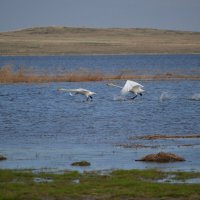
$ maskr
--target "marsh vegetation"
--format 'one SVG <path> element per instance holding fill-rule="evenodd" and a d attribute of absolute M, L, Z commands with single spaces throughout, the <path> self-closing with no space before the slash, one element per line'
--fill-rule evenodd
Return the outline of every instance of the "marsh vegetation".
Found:
<path fill-rule="evenodd" d="M 192 74 L 194 75 L 170 73 L 153 74 L 147 75 L 149 74 L 134 75 L 134 72 L 132 73 L 124 71 L 124 72 L 116 74 L 110 74 L 99 71 L 77 70 L 69 72 L 64 72 L 61 74 L 55 74 L 53 75 L 47 72 L 48 73 L 39 73 L 29 70 L 25 68 L 21 68 L 17 70 L 14 70 L 11 66 L 7 65 L 9 66 L 3 66 L 0 70 L 0 83 L 31 83 L 64 82 L 76 82 L 101 81 L 124 80 L 128 79 L 139 80 L 174 80 L 200 80 L 200 75 L 198 75 Z"/>
<path fill-rule="evenodd" d="M 150 199 L 157 200 L 162 199 L 169 200 L 173 199 L 186 200 L 190 199 L 197 200 L 200 198 L 200 183 L 187 184 L 187 179 L 196 178 L 200 177 L 200 173 L 190 172 L 163 172 L 156 170 L 115 170 L 111 172 L 104 172 L 104 173 L 96 171 L 91 172 L 79 173 L 75 171 L 66 171 L 60 174 L 50 173 L 34 173 L 30 171 L 20 170 L 0 170 L 0 177 L 1 181 L 0 186 L 0 200 L 9 199 L 21 200 L 24 199 L 32 199 L 39 200 L 58 199 L 62 200 L 67 199 L 86 199 L 92 200 L 96 199 L 101 200 L 115 200 L 132 199 L 145 200 Z M 175 182 L 181 180 L 181 183 L 175 184 L 169 182 L 157 183 L 158 180 L 166 179 L 170 176 Z"/>

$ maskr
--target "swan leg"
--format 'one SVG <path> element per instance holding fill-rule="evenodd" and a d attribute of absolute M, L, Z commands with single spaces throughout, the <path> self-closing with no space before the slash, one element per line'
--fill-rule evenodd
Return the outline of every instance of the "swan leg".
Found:
<path fill-rule="evenodd" d="M 91 97 L 90 95 L 89 97 L 92 102 L 93 98 L 92 95 Z"/>
<path fill-rule="evenodd" d="M 134 100 L 137 96 L 136 94 L 135 96 L 130 99 Z"/>
<path fill-rule="evenodd" d="M 86 100 L 88 101 L 93 99 L 93 97 L 92 96 L 88 96 Z"/>

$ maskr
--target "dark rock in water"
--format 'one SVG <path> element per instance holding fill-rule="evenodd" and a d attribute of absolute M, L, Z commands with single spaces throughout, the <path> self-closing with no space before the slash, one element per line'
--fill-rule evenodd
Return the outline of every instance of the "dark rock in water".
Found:
<path fill-rule="evenodd" d="M 157 154 L 150 154 L 138 160 L 134 160 L 137 161 L 141 161 L 156 162 L 172 162 L 181 161 L 185 161 L 185 159 L 176 155 L 171 153 L 160 152 Z"/>
<path fill-rule="evenodd" d="M 85 161 L 78 161 L 80 162 L 75 162 L 70 165 L 74 166 L 90 166 L 91 164 L 89 162 Z"/>
<path fill-rule="evenodd" d="M 4 160 L 8 159 L 2 155 L 0 155 L 0 161 Z"/>

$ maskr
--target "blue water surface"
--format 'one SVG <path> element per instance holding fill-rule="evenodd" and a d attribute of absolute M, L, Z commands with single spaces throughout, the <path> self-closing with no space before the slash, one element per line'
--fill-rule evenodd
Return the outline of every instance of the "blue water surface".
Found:
<path fill-rule="evenodd" d="M 138 97 L 134 100 L 130 99 L 131 95 L 124 98 L 120 94 L 120 89 L 106 86 L 107 82 L 74 82 L 31 84 L 0 84 L 0 154 L 5 155 L 8 159 L 0 162 L 0 168 L 22 169 L 27 168 L 31 169 L 80 170 L 127 169 L 136 169 L 155 168 L 167 170 L 192 170 L 199 171 L 200 162 L 199 158 L 200 138 L 188 139 L 150 140 L 138 139 L 138 136 L 155 134 L 172 135 L 187 135 L 200 133 L 200 101 L 199 97 L 200 91 L 200 81 L 181 80 L 183 81 L 140 81 L 145 90 L 144 95 Z M 75 67 L 86 66 L 92 69 L 99 66 L 105 70 L 121 69 L 134 67 L 149 69 L 155 67 L 159 69 L 179 67 L 180 69 L 190 67 L 190 71 L 199 69 L 199 56 L 194 55 L 158 56 L 145 56 L 102 56 L 34 57 L 0 57 L 1 65 L 8 64 L 8 59 L 15 66 L 22 64 L 24 58 L 24 66 L 32 66 L 37 68 L 56 67 L 65 66 Z M 186 158 L 185 162 L 166 163 L 162 164 L 154 163 L 136 162 L 136 160 L 150 153 L 157 153 L 161 151 L 174 153 Z M 86 101 L 85 96 L 71 96 L 67 93 L 59 92 L 57 88 L 81 88 L 91 89 L 97 93 L 92 101 Z M 72 167 L 71 162 L 86 160 L 90 162 L 91 166 L 84 168 Z M 124 148 L 128 145 L 142 145 L 147 147 L 140 147 Z M 123 86 L 126 81 L 120 80 L 114 83 Z M 198 98 L 193 98 L 194 94 Z"/>
<path fill-rule="evenodd" d="M 108 55 L 72 55 L 70 56 L 0 56 L 0 68 L 9 65 L 15 69 L 22 68 L 30 69 L 37 72 L 60 73 L 79 70 L 98 71 L 106 73 L 117 73 L 128 72 L 132 71 L 136 74 L 138 73 L 147 74 L 151 74 L 167 72 L 189 74 L 200 74 L 200 55 Z"/>

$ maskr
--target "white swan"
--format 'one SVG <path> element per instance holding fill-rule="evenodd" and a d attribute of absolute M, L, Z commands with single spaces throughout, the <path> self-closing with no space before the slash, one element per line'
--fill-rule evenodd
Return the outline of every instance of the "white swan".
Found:
<path fill-rule="evenodd" d="M 124 86 L 125 87 L 122 87 L 118 85 L 112 84 L 114 83 L 110 83 L 106 84 L 109 86 L 113 86 L 116 87 L 121 88 L 121 94 L 124 95 L 128 95 L 126 94 L 131 93 L 135 94 L 135 96 L 131 98 L 134 99 L 136 98 L 138 94 L 141 96 L 143 95 L 141 94 L 145 91 L 142 88 L 144 87 L 140 84 L 134 81 L 127 80 Z"/>
<path fill-rule="evenodd" d="M 76 95 L 79 94 L 83 95 L 87 97 L 87 102 L 90 98 L 92 100 L 93 97 L 92 97 L 95 93 L 96 95 L 96 93 L 89 90 L 83 89 L 84 88 L 74 89 L 69 89 L 61 88 L 57 90 L 59 91 L 73 93 Z"/>

